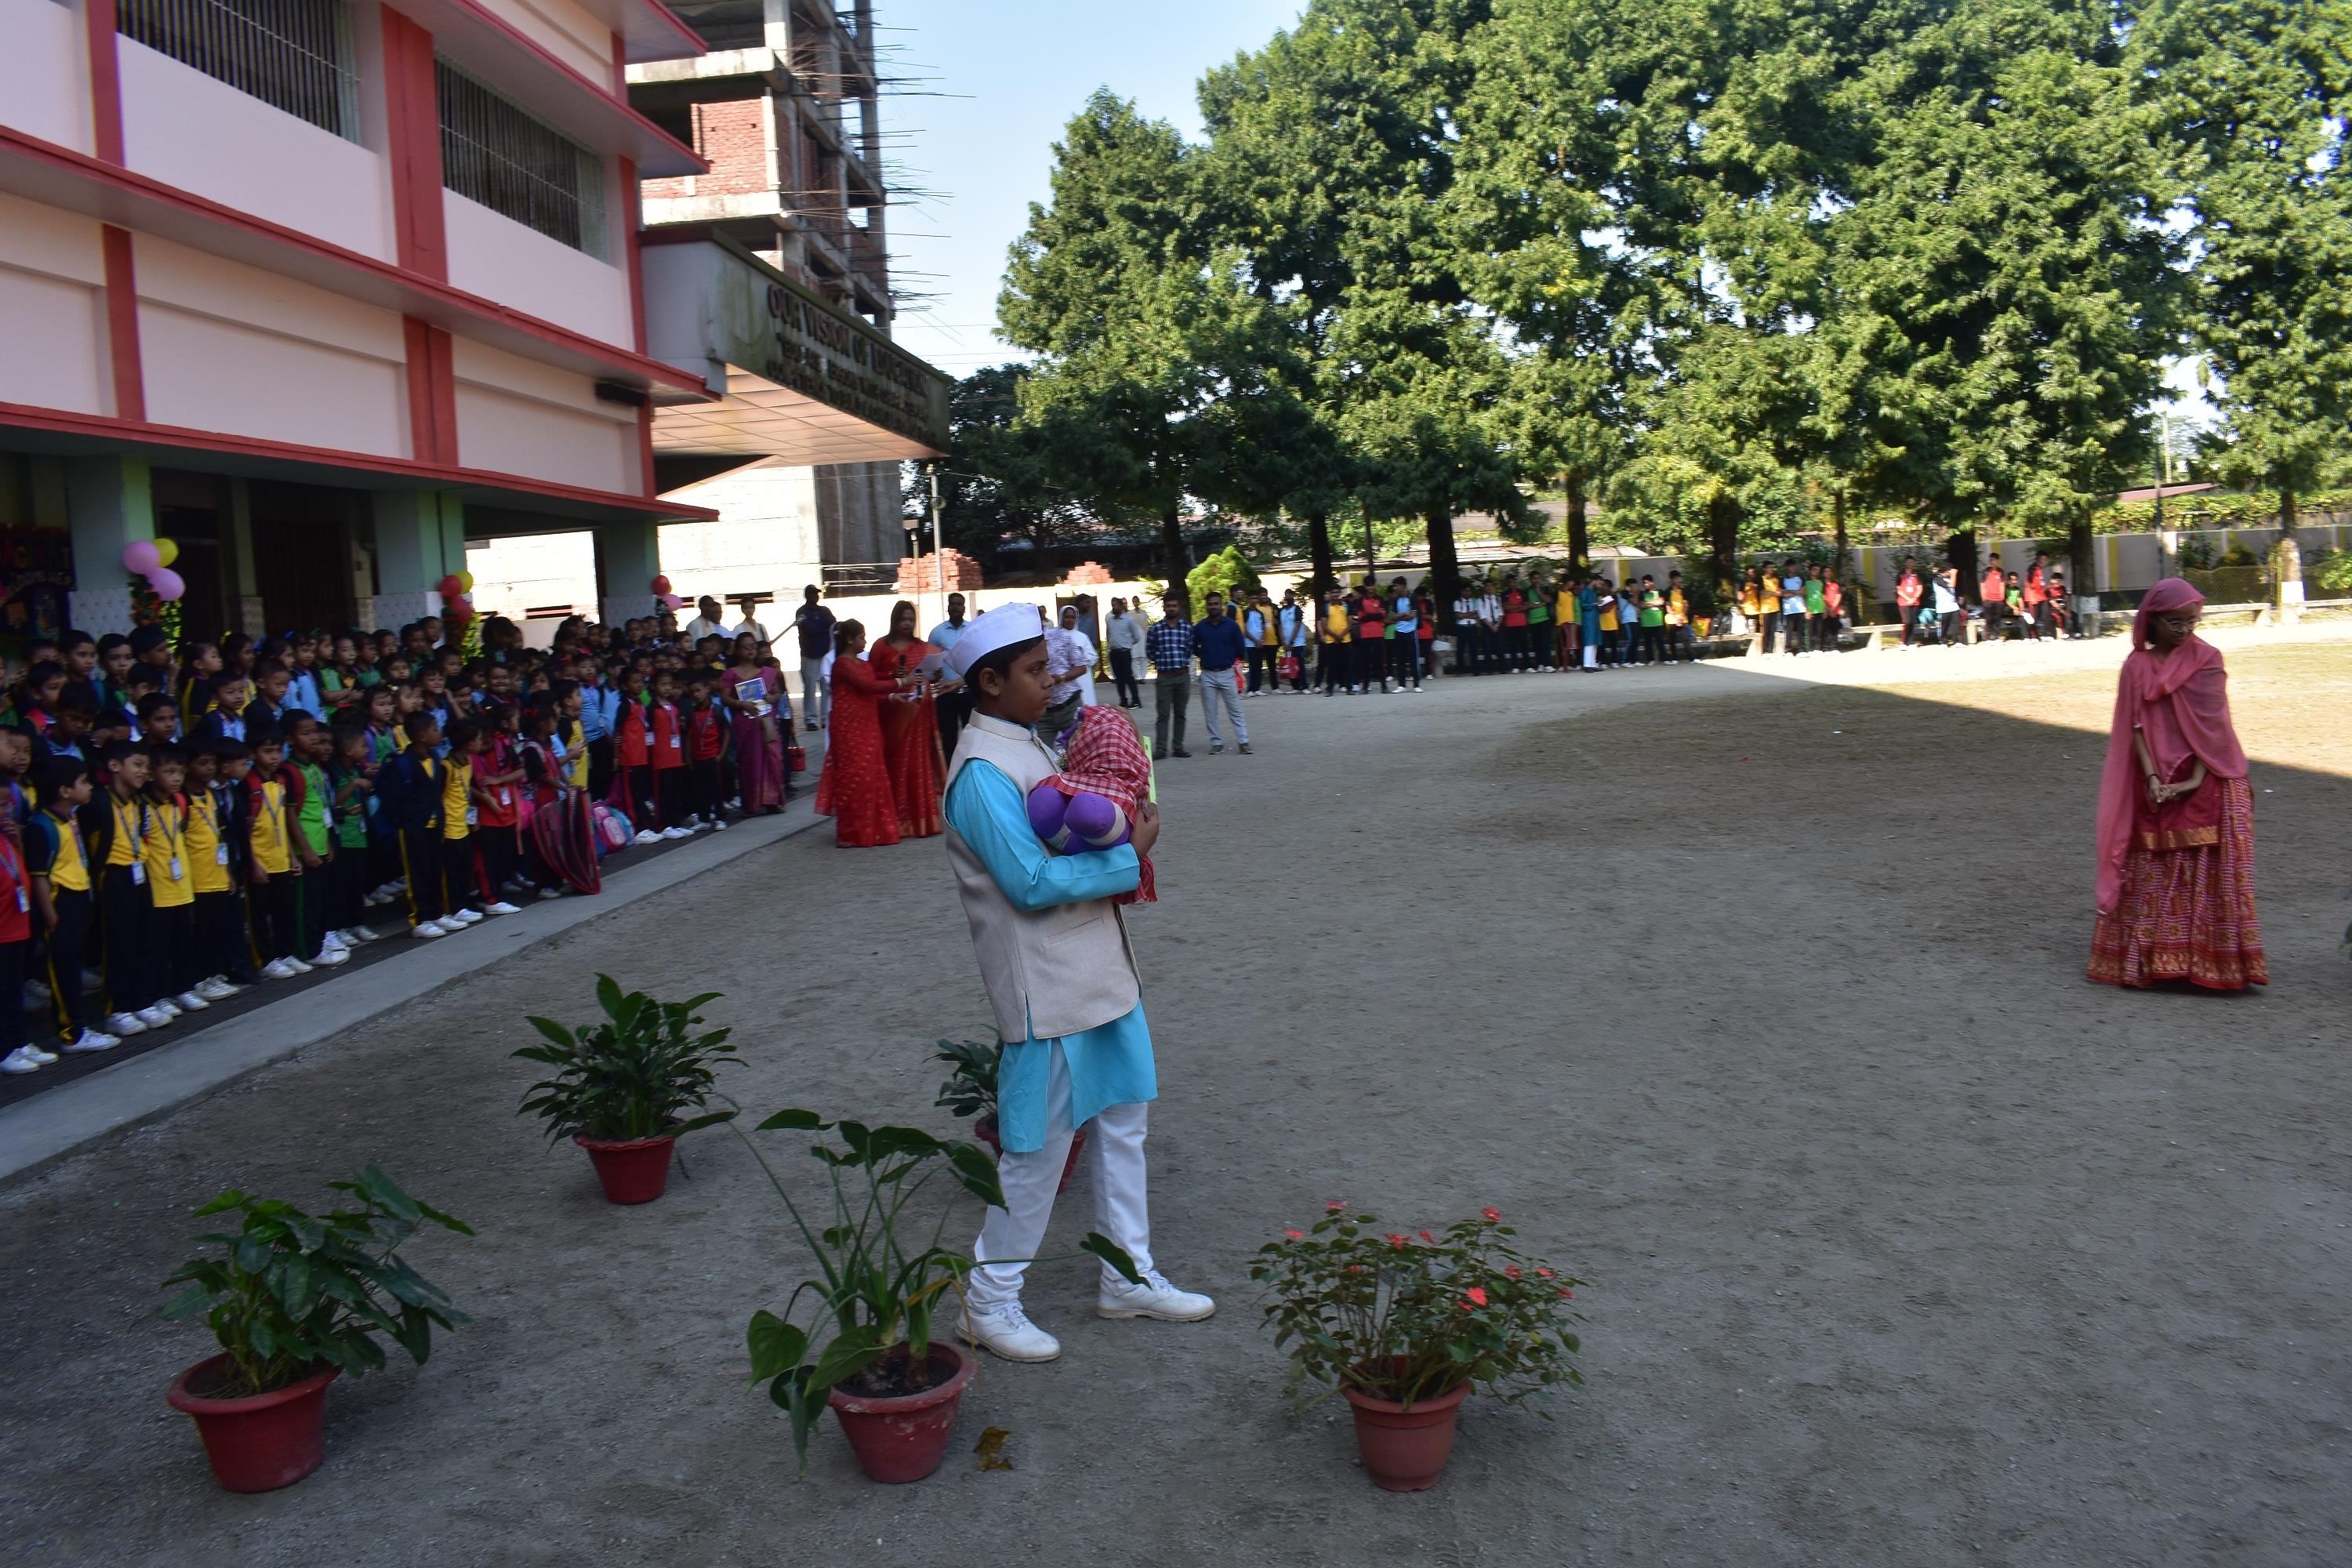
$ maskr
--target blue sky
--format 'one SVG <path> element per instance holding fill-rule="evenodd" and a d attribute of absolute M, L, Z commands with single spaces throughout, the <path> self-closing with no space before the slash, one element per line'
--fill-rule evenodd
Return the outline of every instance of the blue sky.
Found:
<path fill-rule="evenodd" d="M 1015 355 L 993 340 L 994 305 L 1008 247 L 1026 225 L 1028 204 L 1048 196 L 1052 143 L 1088 94 L 1103 85 L 1195 137 L 1200 133 L 1193 88 L 1203 70 L 1260 45 L 1297 16 L 1300 0 L 1186 0 L 1169 5 L 1137 0 L 1015 0 L 1010 5 L 971 0 L 876 0 L 884 74 L 920 79 L 883 102 L 887 157 L 901 168 L 898 182 L 940 194 L 940 200 L 909 200 L 888 210 L 892 264 L 900 287 L 934 296 L 902 309 L 895 336 L 908 349 L 954 376 Z"/>

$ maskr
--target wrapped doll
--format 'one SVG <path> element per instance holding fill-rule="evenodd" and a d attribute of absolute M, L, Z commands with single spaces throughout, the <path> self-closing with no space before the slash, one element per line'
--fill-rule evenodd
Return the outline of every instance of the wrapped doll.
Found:
<path fill-rule="evenodd" d="M 1150 792 L 1150 763 L 1130 722 L 1116 709 L 1089 706 L 1081 710 L 1076 723 L 1061 737 L 1065 769 L 1038 784 L 1026 799 L 1032 828 L 1049 847 L 1061 854 L 1110 848 L 1130 841 L 1132 813 Z M 1157 901 L 1152 861 L 1141 858 L 1139 884 L 1135 892 L 1114 897 L 1121 904 Z"/>

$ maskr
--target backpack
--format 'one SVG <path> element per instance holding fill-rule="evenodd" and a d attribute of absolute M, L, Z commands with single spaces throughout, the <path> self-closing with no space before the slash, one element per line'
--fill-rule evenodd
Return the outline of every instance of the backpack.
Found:
<path fill-rule="evenodd" d="M 631 841 L 632 835 L 626 821 L 611 807 L 600 803 L 591 808 L 591 820 L 593 833 L 601 853 L 608 853 L 622 848 Z"/>

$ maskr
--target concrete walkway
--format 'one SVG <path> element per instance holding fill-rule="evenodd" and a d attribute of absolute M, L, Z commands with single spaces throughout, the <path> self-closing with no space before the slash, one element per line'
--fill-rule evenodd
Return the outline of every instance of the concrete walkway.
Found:
<path fill-rule="evenodd" d="M 434 942 L 399 942 L 399 950 L 362 967 L 327 974 L 299 991 L 205 1027 L 181 1026 L 162 1044 L 0 1108 L 0 1186 L 37 1171 L 95 1139 L 164 1115 L 268 1065 L 324 1043 L 471 974 L 478 973 L 617 910 L 670 889 L 814 826 L 812 788 L 773 817 L 752 817 L 630 865 L 625 860 L 609 866 L 599 895 L 532 902 L 515 915 L 485 921 L 458 936 Z"/>

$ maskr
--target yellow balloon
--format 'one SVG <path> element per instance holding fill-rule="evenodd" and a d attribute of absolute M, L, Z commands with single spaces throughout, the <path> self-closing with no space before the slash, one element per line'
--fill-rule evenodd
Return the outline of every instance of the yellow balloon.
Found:
<path fill-rule="evenodd" d="M 462 570 L 455 574 L 460 583 L 464 591 L 469 594 L 473 591 L 476 584 L 475 574 L 468 571 Z"/>
<path fill-rule="evenodd" d="M 173 563 L 179 552 L 176 542 L 169 538 L 158 537 L 153 541 L 156 550 L 160 565 L 168 567 Z"/>

